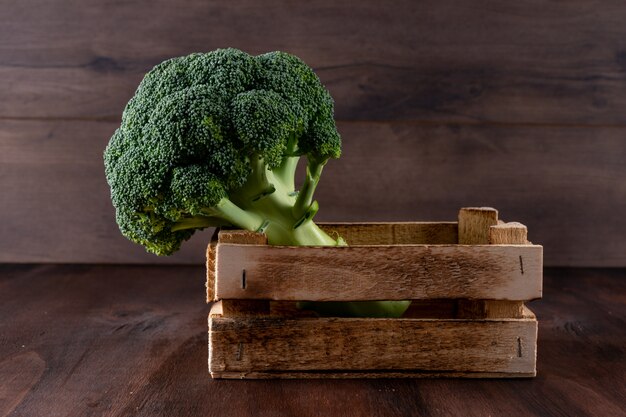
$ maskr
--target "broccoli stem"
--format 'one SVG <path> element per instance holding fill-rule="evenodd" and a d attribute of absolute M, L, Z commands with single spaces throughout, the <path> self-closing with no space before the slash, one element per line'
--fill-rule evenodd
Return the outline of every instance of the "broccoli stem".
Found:
<path fill-rule="evenodd" d="M 202 209 L 199 214 L 194 216 L 186 217 L 178 221 L 171 229 L 173 231 L 211 227 L 234 225 L 249 230 L 256 230 L 260 228 L 263 223 L 263 218 L 255 213 L 243 210 L 227 198 L 223 198 L 216 206 Z"/>
<path fill-rule="evenodd" d="M 313 196 L 320 178 L 325 162 L 310 161 L 306 168 L 306 174 L 304 183 L 298 194 L 296 201 L 293 208 L 294 215 L 297 217 L 303 216 L 313 203 Z"/>
<path fill-rule="evenodd" d="M 246 210 L 241 208 L 225 196 L 217 205 L 206 210 L 205 213 L 209 216 L 221 218 L 230 224 L 236 226 L 249 230 L 254 231 L 258 230 L 262 225 L 264 221 L 263 216 L 252 211 Z"/>
<path fill-rule="evenodd" d="M 295 184 L 294 180 L 297 167 L 300 157 L 300 152 L 298 152 L 297 146 L 298 140 L 295 134 L 290 137 L 287 143 L 284 157 L 281 164 L 276 168 L 272 170 L 275 178 L 283 184 L 284 189 L 291 193 L 295 192 Z"/>
<path fill-rule="evenodd" d="M 292 194 L 295 190 L 295 184 L 294 179 L 296 170 L 300 157 L 294 156 L 289 156 L 284 158 L 280 166 L 276 168 L 272 171 L 276 179 L 281 182 L 282 186 Z"/>
<path fill-rule="evenodd" d="M 276 183 L 274 192 L 259 199 L 251 200 L 243 206 L 245 211 L 253 214 L 261 219 L 261 224 L 270 244 L 277 245 L 312 246 L 337 246 L 337 241 L 324 232 L 312 221 L 314 212 L 306 216 L 294 216 L 293 209 L 295 199 L 291 192 L 286 190 L 281 183 Z M 246 228 L 250 230 L 259 230 L 257 229 Z"/>
<path fill-rule="evenodd" d="M 188 229 L 200 229 L 210 227 L 216 227 L 221 225 L 225 225 L 225 222 L 220 219 L 214 217 L 200 216 L 194 216 L 188 217 L 178 221 L 171 229 L 172 232 Z"/>

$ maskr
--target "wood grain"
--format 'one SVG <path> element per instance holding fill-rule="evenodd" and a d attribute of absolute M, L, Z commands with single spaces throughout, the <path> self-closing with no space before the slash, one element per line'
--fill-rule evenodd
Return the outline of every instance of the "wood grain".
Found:
<path fill-rule="evenodd" d="M 517 300 L 531 300 L 541 296 L 542 269 L 542 246 L 482 245 L 473 246 L 457 245 L 353 246 L 349 247 L 301 247 L 217 244 L 217 268 L 215 296 L 219 299 L 255 299 L 333 301 L 368 300 L 395 300 L 435 298 L 463 298 Z M 242 270 L 246 273 L 246 286 L 242 285 Z"/>
<path fill-rule="evenodd" d="M 258 371 L 262 372 L 299 371 L 389 371 L 414 370 L 418 371 L 501 372 L 505 375 L 519 373 L 530 374 L 534 372 L 537 324 L 536 320 L 489 320 L 481 321 L 414 319 L 350 319 L 330 318 L 294 319 L 270 318 L 232 318 L 209 317 L 209 364 L 211 373 Z"/>
<path fill-rule="evenodd" d="M 223 300 L 221 304 L 222 313 L 230 317 L 268 315 L 270 312 L 270 302 L 267 300 Z M 222 229 L 218 231 L 218 244 L 221 242 L 236 244 L 267 245 L 268 241 L 267 236 L 261 233 L 252 232 L 244 230 L 232 230 Z M 217 245 L 215 249 L 214 282 L 214 286 L 217 281 Z M 240 277 L 240 284 L 244 290 L 246 287 L 246 274 L 244 269 Z M 213 289 L 213 299 L 207 299 L 208 302 L 213 301 L 218 299 L 217 295 Z M 211 284 L 207 280 L 207 286 Z"/>
<path fill-rule="evenodd" d="M 255 53 L 278 49 L 295 53 L 312 65 L 335 97 L 337 115 L 345 142 L 343 160 L 328 165 L 319 189 L 320 220 L 349 221 L 445 220 L 454 218 L 458 206 L 495 206 L 531 228 L 530 239 L 546 246 L 546 265 L 626 266 L 626 219 L 613 214 L 626 211 L 625 165 L 626 147 L 624 137 L 626 90 L 623 74 L 626 63 L 625 8 L 621 1 L 606 1 L 600 6 L 580 0 L 547 4 L 533 0 L 502 4 L 481 0 L 460 6 L 452 0 L 418 3 L 404 0 L 391 7 L 372 0 L 353 4 L 328 1 L 298 4 L 281 0 L 259 3 L 246 0 L 223 2 L 186 1 L 184 7 L 164 0 L 131 2 L 60 0 L 27 0 L 1 3 L 0 16 L 0 193 L 0 262 L 200 263 L 212 230 L 194 238 L 173 258 L 155 258 L 120 236 L 115 226 L 102 173 L 101 152 L 143 74 L 158 62 L 173 56 L 230 45 Z"/>
<path fill-rule="evenodd" d="M 399 222 L 377 223 L 347 223 L 318 223 L 322 229 L 333 236 L 340 236 L 350 245 L 381 245 L 404 244 L 453 244 L 458 243 L 458 226 L 456 222 Z"/>
<path fill-rule="evenodd" d="M 376 319 L 301 318 L 299 314 L 289 317 L 271 317 L 270 300 L 324 300 L 329 284 L 318 277 L 329 277 L 336 281 L 347 281 L 347 285 L 336 290 L 334 297 L 339 300 L 435 298 L 473 298 L 457 290 L 461 279 L 492 291 L 494 286 L 481 282 L 481 278 L 510 280 L 511 276 L 504 272 L 506 251 L 514 246 L 467 245 L 485 243 L 489 240 L 491 226 L 498 223 L 497 210 L 485 208 L 466 208 L 459 212 L 458 239 L 466 244 L 444 246 L 414 245 L 408 239 L 390 246 L 377 245 L 331 248 L 266 246 L 265 235 L 239 230 L 218 232 L 218 243 L 215 248 L 214 297 L 221 300 L 209 313 L 209 371 L 213 378 L 339 378 L 353 377 L 385 378 L 391 376 L 430 376 L 434 373 L 455 377 L 481 372 L 486 376 L 536 376 L 537 321 L 531 312 L 525 318 L 523 301 L 481 300 L 457 300 L 454 314 L 464 320 L 414 318 Z M 377 234 L 384 240 L 397 241 L 396 236 L 406 236 L 420 227 L 399 224 L 371 227 L 344 225 L 345 232 L 355 236 Z M 299 253 L 299 261 L 287 260 L 307 272 L 288 271 L 296 280 L 275 279 L 285 273 L 274 249 L 289 249 L 292 254 Z M 533 290 L 541 276 L 542 265 L 540 258 L 536 271 L 527 271 L 522 290 Z M 521 291 L 502 298 L 497 289 L 483 298 L 524 299 Z M 493 262 L 488 260 L 481 252 L 485 248 L 501 249 Z M 442 295 L 429 296 L 429 282 L 437 282 Z M 473 249 L 476 271 L 466 265 L 473 263 L 466 254 L 457 249 Z M 354 286 L 367 289 L 367 296 L 355 295 Z M 452 275 L 446 266 L 451 261 L 460 269 Z M 226 286 L 222 282 L 231 265 L 241 274 L 227 274 Z M 445 249 L 443 256 L 430 253 L 430 248 Z M 295 280 L 305 281 L 310 285 L 304 292 Z M 368 270 L 367 260 L 379 265 L 379 269 Z M 420 276 L 408 265 L 413 262 L 419 265 Z M 224 247 L 241 249 L 234 253 L 223 253 Z M 426 256 L 415 253 L 414 248 L 427 249 Z M 518 255 L 521 275 L 524 275 L 522 255 Z M 399 267 L 392 262 L 396 257 L 405 260 Z M 350 276 L 351 270 L 357 270 L 357 276 Z M 384 281 L 382 295 L 378 286 Z M 412 282 L 406 283 L 406 276 L 411 276 Z M 266 289 L 259 295 L 258 287 Z M 437 229 L 429 224 L 427 230 Z M 315 265 L 327 266 L 318 270 Z M 510 282 L 499 282 L 503 287 Z M 233 295 L 234 288 L 240 295 Z"/>
<path fill-rule="evenodd" d="M 490 227 L 498 224 L 498 210 L 491 208 L 484 207 L 480 208 L 463 208 L 459 211 L 458 218 L 458 236 L 459 244 L 471 245 L 478 244 L 490 244 L 489 239 Z"/>
<path fill-rule="evenodd" d="M 262 245 L 266 245 L 268 241 L 266 236 L 264 234 L 243 230 L 235 229 L 237 230 L 220 229 L 218 233 L 218 242 L 225 243 L 239 244 Z"/>
<path fill-rule="evenodd" d="M 110 200 L 110 191 L 104 176 L 103 151 L 115 127 L 113 123 L 22 121 L 0 121 L 0 213 L 3 217 L 0 227 L 0 262 L 65 262 L 88 263 L 100 262 L 121 263 L 204 263 L 203 257 L 213 230 L 195 236 L 173 257 L 160 257 L 150 254 L 142 247 L 129 241 L 122 236 L 115 222 L 115 212 Z"/>
<path fill-rule="evenodd" d="M 18 353 L 3 360 L 0 360 L 0 416 L 8 416 L 23 400 L 25 396 L 29 393 L 40 379 L 45 369 L 45 363 L 39 355 L 33 351 L 27 351 L 22 353 Z"/>
<path fill-rule="evenodd" d="M 30 363 L 29 375 L 35 375 L 36 362 L 29 352 L 34 352 L 46 363 L 41 378 L 17 403 L 10 417 L 59 415 L 68 416 L 152 417 L 157 416 L 282 416 L 286 417 L 352 415 L 387 417 L 402 415 L 479 417 L 502 415 L 544 417 L 581 416 L 618 416 L 626 413 L 626 336 L 624 332 L 626 312 L 626 269 L 547 269 L 545 275 L 545 298 L 531 304 L 539 319 L 538 376 L 530 380 L 394 379 L 313 380 L 211 380 L 207 371 L 207 307 L 204 301 L 204 267 L 138 266 L 0 265 L 0 363 L 9 364 L 16 355 L 24 355 L 21 363 Z"/>
<path fill-rule="evenodd" d="M 218 241 L 218 237 L 219 229 L 215 229 L 215 230 L 207 247 L 206 256 L 206 299 L 208 303 L 214 300 L 215 298 L 214 290 L 215 286 L 215 272 L 216 250 L 217 245 Z"/>
<path fill-rule="evenodd" d="M 462 208 L 459 212 L 459 242 L 466 244 L 526 244 L 525 234 L 523 241 L 518 236 L 523 232 L 518 228 L 505 227 L 503 222 L 498 219 L 498 211 L 492 208 L 484 207 L 480 208 Z M 458 300 L 458 317 L 479 319 L 486 318 L 519 317 L 523 316 L 524 305 L 523 301 L 508 301 L 488 299 L 484 300 L 463 300 Z M 523 274 L 523 259 L 520 257 L 520 267 Z"/>
<path fill-rule="evenodd" d="M 158 371 L 169 358 L 185 352 L 198 336 L 199 327 L 206 328 L 206 308 L 202 294 L 202 267 L 125 267 L 29 265 L 0 265 L 0 394 L 6 394 L 12 412 L 4 404 L 2 416 L 73 415 L 77 416 L 114 415 L 128 415 L 132 412 L 126 408 L 134 396 L 150 385 L 150 375 Z M 198 363 L 206 374 L 206 360 Z"/>
<path fill-rule="evenodd" d="M 317 198 L 321 207 L 317 218 L 350 221 L 405 221 L 409 220 L 436 221 L 456 219 L 459 207 L 476 206 L 497 207 L 505 219 L 521 222 L 529 228 L 528 239 L 545 247 L 545 265 L 608 266 L 621 266 L 626 255 L 626 218 L 614 214 L 626 211 L 626 172 L 626 143 L 620 129 L 578 129 L 519 127 L 418 126 L 411 124 L 370 124 L 348 123 L 339 126 L 345 139 L 342 159 L 327 164 Z M 333 207 L 341 200 L 340 213 L 335 213 Z M 369 137 L 385 138 L 385 141 L 368 141 Z M 359 173 L 356 182 L 351 175 L 355 172 Z"/>
<path fill-rule="evenodd" d="M 528 232 L 526 226 L 518 222 L 509 222 L 491 226 L 489 229 L 489 244 L 527 244 L 528 242 L 527 238 Z"/>
<path fill-rule="evenodd" d="M 461 6 L 453 0 L 416 2 L 408 0 L 396 2 L 392 8 L 376 0 L 362 0 L 357 5 L 327 0 L 297 4 L 286 0 L 210 2 L 189 0 L 183 6 L 163 0 L 130 2 L 66 0 L 62 1 L 26 0 L 3 3 L 0 15 L 0 70 L 1 88 L 0 117 L 73 118 L 117 119 L 145 71 L 168 57 L 229 46 L 239 47 L 253 53 L 284 49 L 298 55 L 314 67 L 335 98 L 339 120 L 411 120 L 476 123 L 485 122 L 503 123 L 625 125 L 626 89 L 623 74 L 625 64 L 626 10 L 620 1 L 603 2 L 601 6 L 582 0 L 545 4 L 536 0 L 499 4 L 484 0 Z"/>
<path fill-rule="evenodd" d="M 327 163 L 316 196 L 321 208 L 315 220 L 340 222 L 387 221 L 443 221 L 456 219 L 458 207 L 487 205 L 499 208 L 507 219 L 521 222 L 530 228 L 529 240 L 545 246 L 545 265 L 626 266 L 626 217 L 614 214 L 626 211 L 626 142 L 620 128 L 545 128 L 531 127 L 432 126 L 390 123 L 339 123 L 344 142 L 342 159 Z M 0 262 L 64 262 L 153 263 L 158 262 L 203 264 L 206 247 L 213 230 L 196 235 L 172 258 L 160 258 L 146 253 L 144 249 L 122 237 L 116 225 L 103 172 L 102 152 L 116 123 L 76 121 L 4 121 L 0 122 L 0 216 Z"/>

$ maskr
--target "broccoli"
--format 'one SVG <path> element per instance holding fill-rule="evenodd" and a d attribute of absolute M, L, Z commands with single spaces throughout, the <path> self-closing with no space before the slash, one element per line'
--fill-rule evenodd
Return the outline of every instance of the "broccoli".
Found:
<path fill-rule="evenodd" d="M 344 239 L 331 237 L 313 222 L 319 204 L 312 198 L 327 160 L 341 155 L 341 141 L 333 117 L 333 100 L 312 69 L 297 57 L 283 52 L 274 52 L 253 56 L 236 49 L 230 48 L 169 59 L 148 72 L 124 110 L 121 125 L 114 133 L 104 153 L 105 171 L 118 224 L 123 235 L 158 255 L 171 255 L 197 230 L 209 227 L 232 226 L 265 233 L 270 244 L 328 246 L 345 245 Z M 306 157 L 306 174 L 300 190 L 295 189 L 294 177 L 300 157 Z"/>

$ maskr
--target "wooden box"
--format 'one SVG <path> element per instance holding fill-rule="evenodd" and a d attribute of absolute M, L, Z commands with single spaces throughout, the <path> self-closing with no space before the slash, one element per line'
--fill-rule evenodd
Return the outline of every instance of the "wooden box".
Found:
<path fill-rule="evenodd" d="M 542 296 L 542 247 L 528 243 L 526 226 L 499 221 L 497 211 L 490 208 L 466 208 L 460 210 L 458 222 L 432 223 L 366 223 L 320 224 L 326 231 L 344 236 L 350 247 L 295 247 L 267 245 L 264 235 L 242 231 L 220 230 L 209 245 L 207 267 L 207 300 L 214 303 L 209 318 L 209 370 L 212 378 L 257 378 L 460 377 L 533 377 L 536 372 L 537 319 L 523 303 Z M 296 301 L 410 300 L 414 301 L 402 318 L 351 318 L 321 317 L 296 308 Z"/>

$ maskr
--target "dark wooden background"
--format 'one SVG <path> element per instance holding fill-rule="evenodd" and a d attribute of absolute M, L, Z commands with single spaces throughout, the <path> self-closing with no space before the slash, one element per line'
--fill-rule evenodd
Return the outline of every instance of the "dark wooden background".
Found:
<path fill-rule="evenodd" d="M 296 54 L 313 67 L 335 98 L 337 122 L 344 139 L 344 157 L 328 165 L 317 196 L 321 206 L 318 220 L 453 220 L 460 206 L 487 205 L 498 207 L 503 218 L 528 224 L 532 241 L 545 245 L 546 266 L 626 266 L 626 19 L 626 4 L 621 0 L 591 1 L 412 1 L 382 2 L 377 0 L 304 2 L 236 0 L 218 2 L 201 0 L 169 1 L 6 0 L 0 3 L 0 262 L 57 262 L 138 263 L 162 261 L 121 237 L 115 224 L 102 168 L 102 152 L 139 80 L 152 66 L 169 57 L 233 45 L 254 54 L 280 49 Z M 208 234 L 204 232 L 166 262 L 201 263 Z"/>

